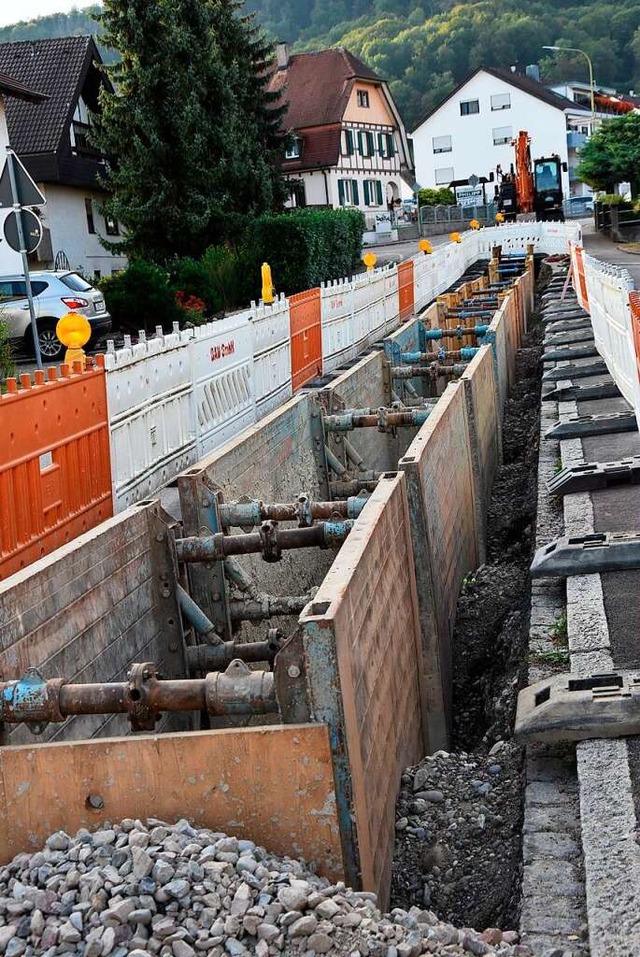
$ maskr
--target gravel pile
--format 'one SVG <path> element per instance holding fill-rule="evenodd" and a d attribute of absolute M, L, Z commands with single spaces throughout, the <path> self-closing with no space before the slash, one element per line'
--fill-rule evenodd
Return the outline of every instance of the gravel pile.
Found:
<path fill-rule="evenodd" d="M 302 862 L 274 856 L 251 842 L 193 827 L 184 820 L 171 827 L 159 821 L 127 821 L 92 832 L 82 830 L 73 838 L 60 831 L 52 835 L 41 852 L 19 855 L 0 871 L 0 953 L 6 956 L 76 954 L 86 957 L 199 957 L 290 954 L 313 956 L 323 954 L 357 957 L 420 957 L 427 954 L 530 955 L 530 949 L 517 943 L 517 935 L 491 929 L 481 934 L 442 923 L 428 910 L 414 908 L 381 915 L 373 894 L 355 892 L 317 877 Z"/>
<path fill-rule="evenodd" d="M 488 753 L 437 752 L 403 775 L 401 791 L 397 804 L 396 847 L 392 885 L 392 901 L 402 907 L 425 906 L 454 923 L 467 923 L 480 928 L 497 922 L 501 927 L 516 925 L 520 882 L 522 749 L 511 743 L 498 741 Z"/>

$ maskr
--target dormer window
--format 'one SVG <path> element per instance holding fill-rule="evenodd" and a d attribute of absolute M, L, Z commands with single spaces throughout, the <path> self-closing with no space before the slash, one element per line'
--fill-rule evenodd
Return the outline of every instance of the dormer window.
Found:
<path fill-rule="evenodd" d="M 369 92 L 366 90 L 357 90 L 357 103 L 358 107 L 363 108 L 369 108 L 370 105 L 369 100 Z"/>
<path fill-rule="evenodd" d="M 301 140 L 295 136 L 290 146 L 286 149 L 285 154 L 285 159 L 290 160 L 300 158 L 301 152 Z"/>

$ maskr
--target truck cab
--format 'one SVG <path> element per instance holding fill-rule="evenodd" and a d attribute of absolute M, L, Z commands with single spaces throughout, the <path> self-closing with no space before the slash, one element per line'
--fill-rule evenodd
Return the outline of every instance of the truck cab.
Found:
<path fill-rule="evenodd" d="M 562 164 L 558 156 L 538 158 L 534 162 L 534 206 L 537 220 L 564 220 L 562 184 Z"/>

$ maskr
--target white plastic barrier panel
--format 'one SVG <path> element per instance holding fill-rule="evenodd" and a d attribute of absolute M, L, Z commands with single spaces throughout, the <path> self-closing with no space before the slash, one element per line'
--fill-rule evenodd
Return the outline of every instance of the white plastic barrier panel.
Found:
<path fill-rule="evenodd" d="M 601 262 L 583 253 L 584 273 L 596 348 L 605 360 L 610 372 L 624 397 L 640 415 L 640 389 L 633 336 L 629 294 L 634 287 L 632 278 L 626 270 Z"/>
<path fill-rule="evenodd" d="M 125 337 L 125 347 L 114 351 L 112 344 L 105 356 L 106 382 L 110 435 L 114 509 L 118 512 L 149 496 L 197 460 L 196 442 L 192 400 L 192 381 L 188 343 L 192 332 L 178 332 L 164 336 L 160 333 L 148 341 L 141 332 L 139 342 L 131 347 L 130 337 Z"/>
<path fill-rule="evenodd" d="M 257 306 L 253 303 L 250 315 L 254 369 L 254 390 L 257 419 L 261 418 L 268 414 L 292 396 L 290 321 L 289 301 L 283 296 L 268 306 L 262 303 Z"/>
<path fill-rule="evenodd" d="M 194 337 L 189 344 L 191 362 L 196 432 L 197 454 L 200 459 L 256 421 L 253 373 L 253 355 L 252 332 L 247 312 L 196 327 Z"/>
<path fill-rule="evenodd" d="M 354 320 L 354 291 L 352 281 L 345 279 L 332 281 L 321 286 L 321 312 L 322 334 L 323 373 L 328 373 L 356 356 L 358 349 Z"/>
<path fill-rule="evenodd" d="M 390 265 L 384 268 L 384 300 L 385 334 L 392 332 L 398 326 L 400 317 L 399 310 L 399 290 L 398 269 L 397 265 Z M 415 285 L 415 271 L 414 273 L 414 287 Z"/>
<path fill-rule="evenodd" d="M 370 273 L 369 272 L 355 276 L 353 280 L 354 315 L 354 329 L 356 337 L 357 354 L 382 337 L 385 333 L 385 283 L 384 270 L 380 269 Z"/>

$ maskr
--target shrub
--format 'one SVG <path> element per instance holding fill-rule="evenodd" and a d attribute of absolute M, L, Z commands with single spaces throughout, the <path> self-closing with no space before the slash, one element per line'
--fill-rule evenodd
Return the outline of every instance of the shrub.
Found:
<path fill-rule="evenodd" d="M 205 252 L 201 261 L 202 270 L 206 275 L 214 296 L 215 305 L 211 304 L 213 313 L 223 310 L 230 311 L 246 304 L 251 297 L 248 291 L 246 295 L 243 294 L 247 284 L 244 274 L 244 263 L 242 254 L 226 246 L 211 246 Z"/>
<path fill-rule="evenodd" d="M 160 324 L 166 331 L 170 330 L 173 322 L 182 318 L 175 297 L 175 290 L 170 286 L 168 274 L 162 267 L 141 259 L 136 259 L 124 270 L 101 280 L 99 286 L 105 297 L 106 306 L 113 319 L 114 330 L 136 333 L 139 329 L 152 330 Z"/>
<path fill-rule="evenodd" d="M 364 216 L 359 210 L 299 210 L 283 215 L 264 215 L 252 223 L 245 253 L 246 268 L 250 270 L 252 298 L 260 296 L 260 267 L 263 261 L 271 266 L 275 287 L 287 295 L 314 287 L 325 281 L 349 276 L 359 266 L 365 222 Z"/>
<path fill-rule="evenodd" d="M 14 359 L 11 345 L 8 338 L 8 325 L 2 320 L 0 320 L 0 382 L 15 374 L 15 370 Z"/>
<path fill-rule="evenodd" d="M 454 205 L 456 200 L 454 191 L 447 187 L 438 189 L 426 188 L 420 190 L 418 194 L 418 202 L 420 206 L 429 205 L 429 206 L 440 205 Z"/>
<path fill-rule="evenodd" d="M 221 306 L 211 279 L 201 260 L 186 257 L 177 260 L 170 266 L 170 282 L 175 291 L 187 297 L 196 297 L 203 302 L 206 312 L 210 315 L 220 310 Z"/>
<path fill-rule="evenodd" d="M 178 290 L 176 294 L 176 301 L 178 308 L 182 315 L 181 320 L 181 324 L 189 323 L 193 325 L 200 325 L 206 321 L 206 305 L 204 301 L 196 296 L 187 294 L 182 290 Z"/>

